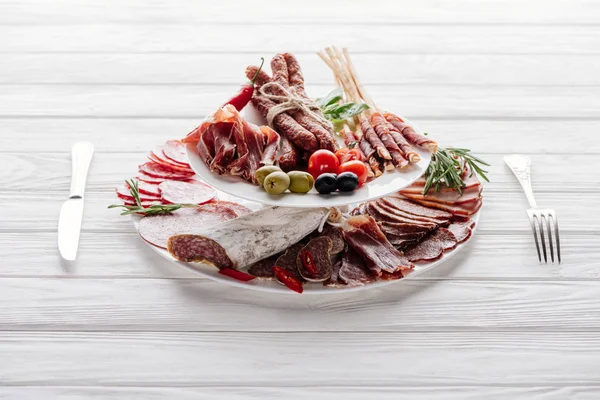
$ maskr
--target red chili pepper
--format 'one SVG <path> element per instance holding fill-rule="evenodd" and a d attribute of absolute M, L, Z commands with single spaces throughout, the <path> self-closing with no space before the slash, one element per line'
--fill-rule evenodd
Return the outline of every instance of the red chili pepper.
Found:
<path fill-rule="evenodd" d="M 301 254 L 302 261 L 304 266 L 308 271 L 310 273 L 314 275 L 315 275 L 319 272 L 314 264 L 313 256 L 308 250 L 303 250 Z"/>
<path fill-rule="evenodd" d="M 279 281 L 287 287 L 292 290 L 298 293 L 302 293 L 303 289 L 302 282 L 293 276 L 292 276 L 290 272 L 278 266 L 274 266 L 273 271 Z"/>
<path fill-rule="evenodd" d="M 260 72 L 264 63 L 264 58 L 261 58 L 261 64 L 250 83 L 244 84 L 236 94 L 228 101 L 224 105 L 230 104 L 234 106 L 239 112 L 248 104 L 252 97 L 254 89 L 254 83 Z"/>
<path fill-rule="evenodd" d="M 247 282 L 252 280 L 256 278 L 256 277 L 240 271 L 230 268 L 224 268 L 219 270 L 219 273 L 223 275 L 227 276 L 240 281 Z"/>

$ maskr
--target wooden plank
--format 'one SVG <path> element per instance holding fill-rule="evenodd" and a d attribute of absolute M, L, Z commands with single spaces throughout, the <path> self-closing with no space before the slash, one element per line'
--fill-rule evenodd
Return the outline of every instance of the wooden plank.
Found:
<path fill-rule="evenodd" d="M 513 387 L 499 384 L 495 386 L 405 386 L 363 386 L 345 385 L 344 387 L 328 386 L 309 387 L 305 386 L 267 387 L 212 387 L 173 386 L 169 387 L 138 387 L 108 386 L 102 383 L 103 386 L 22 386 L 0 387 L 0 399 L 34 399 L 38 398 L 53 399 L 67 398 L 71 400 L 81 399 L 110 400 L 125 398 L 130 400 L 144 399 L 213 400 L 217 398 L 225 398 L 231 400 L 264 399 L 281 399 L 296 400 L 309 398 L 330 399 L 361 400 L 368 398 L 375 398 L 383 400 L 396 400 L 400 399 L 421 400 L 437 399 L 442 400 L 479 400 L 484 398 L 488 400 L 523 399 L 533 400 L 596 399 L 600 394 L 600 387 L 576 385 L 568 386 L 529 384 L 525 386 L 517 386 Z"/>
<path fill-rule="evenodd" d="M 84 230 L 81 235 L 77 262 L 63 263 L 59 257 L 56 242 L 56 232 L 0 232 L 0 246 L 3 250 L 3 264 L 0 277 L 53 277 L 76 278 L 106 277 L 131 278 L 171 278 L 204 279 L 191 270 L 174 265 L 155 254 L 130 226 L 116 232 L 94 231 Z M 595 234 L 579 234 L 562 232 L 562 252 L 563 264 L 539 264 L 532 238 L 528 232 L 513 234 L 504 232 L 492 233 L 484 225 L 464 250 L 446 263 L 421 276 L 425 279 L 513 279 L 538 280 L 585 279 L 600 280 L 600 261 L 597 256 L 597 247 L 600 236 Z"/>
<path fill-rule="evenodd" d="M 41 195 L 54 192 L 61 195 L 68 191 L 71 174 L 70 153 L 4 153 L 0 159 L 0 180 L 3 184 L 0 190 L 0 194 L 6 194 L 15 191 L 22 193 L 24 201 L 30 195 Z M 581 155 L 561 154 L 559 155 L 532 155 L 532 172 L 533 188 L 535 192 L 562 193 L 592 193 L 592 196 L 585 196 L 581 201 L 595 201 L 595 194 L 600 193 L 600 184 L 597 180 L 596 166 L 598 158 L 594 155 Z M 87 191 L 91 193 L 109 194 L 125 179 L 136 176 L 138 165 L 146 161 L 145 153 L 97 153 L 92 162 L 88 179 Z M 507 192 L 520 193 L 521 189 L 511 172 L 505 165 L 500 154 L 477 153 L 491 165 L 488 169 L 491 183 L 485 187 L 486 192 Z M 511 196 L 511 202 L 519 201 L 522 197 L 517 195 Z M 569 171 L 575 165 L 578 170 L 577 174 Z M 151 148 L 156 144 L 148 143 L 147 148 Z M 89 196 L 90 201 L 94 201 L 95 196 Z M 26 193 L 34 189 L 36 193 Z M 68 149 L 70 145 L 64 145 Z"/>
<path fill-rule="evenodd" d="M 3 278 L 0 294 L 0 331 L 177 331 L 195 332 L 214 331 L 279 331 L 284 332 L 307 331 L 391 331 L 400 332 L 475 331 L 480 334 L 492 331 L 532 331 L 532 340 L 543 332 L 552 333 L 593 331 L 595 338 L 600 327 L 600 304 L 597 300 L 600 293 L 600 282 L 596 280 L 458 280 L 406 280 L 368 291 L 322 295 L 284 295 L 236 289 L 208 280 L 186 279 L 119 279 Z M 24 335 L 16 335 L 15 340 L 22 339 Z"/>
<path fill-rule="evenodd" d="M 223 332 L 217 333 L 66 333 L 41 332 L 37 333 L 0 333 L 0 353 L 15 355 L 9 363 L 0 364 L 0 376 L 6 385 L 49 385 L 170 386 L 289 386 L 385 386 L 512 385 L 597 385 L 600 374 L 597 367 L 600 345 L 596 332 L 501 332 L 489 332 L 485 335 L 459 332 L 379 333 L 338 332 L 330 336 L 312 333 L 277 334 L 264 332 L 252 333 Z"/>
<path fill-rule="evenodd" d="M 519 25 L 478 25 L 475 30 L 470 26 L 453 25 L 437 26 L 435 30 L 429 25 L 405 25 L 383 24 L 374 29 L 370 24 L 335 25 L 331 24 L 290 24 L 281 20 L 267 29 L 260 23 L 225 24 L 221 22 L 156 24 L 151 22 L 140 24 L 106 24 L 94 22 L 78 25 L 35 24 L 31 25 L 0 25 L 0 37 L 13 38 L 0 42 L 0 52 L 20 53 L 45 52 L 133 53 L 256 52 L 266 53 L 284 51 L 303 53 L 313 53 L 335 41 L 337 45 L 350 47 L 351 51 L 359 53 L 472 54 L 599 54 L 597 44 L 600 34 L 600 27 L 593 25 L 586 26 L 551 24 L 537 26 Z M 303 38 L 291 44 L 290 38 Z"/>
<path fill-rule="evenodd" d="M 2 119 L 3 139 L 1 152 L 24 152 L 23 138 L 36 138 L 27 142 L 27 153 L 41 152 L 69 153 L 71 144 L 84 138 L 95 143 L 97 153 L 114 152 L 144 152 L 149 150 L 152 146 L 173 138 L 182 137 L 199 123 L 199 119 L 163 119 L 159 118 L 129 119 L 98 119 L 91 121 L 85 118 L 33 118 L 29 119 Z M 524 152 L 531 154 L 564 154 L 568 153 L 589 154 L 600 154 L 600 144 L 596 132 L 600 131 L 600 121 L 563 120 L 515 121 L 495 120 L 452 120 L 419 118 L 411 120 L 442 143 L 468 147 L 477 154 L 488 153 L 506 154 Z"/>
<path fill-rule="evenodd" d="M 70 85 L 10 85 L 0 87 L 0 117 L 86 117 L 90 119 L 112 117 L 126 118 L 153 117 L 195 118 L 200 121 L 203 116 L 211 113 L 237 89 L 240 85 L 167 85 L 151 85 L 135 86 L 113 85 L 92 86 Z M 381 106 L 413 119 L 432 117 L 444 119 L 518 119 L 522 120 L 557 119 L 600 119 L 600 92 L 584 87 L 564 87 L 560 86 L 542 87 L 493 87 L 411 86 L 403 88 L 401 96 L 382 85 L 369 85 L 369 92 Z M 324 95 L 332 89 L 331 85 L 323 86 L 316 85 L 308 92 L 315 97 Z"/>
<path fill-rule="evenodd" d="M 41 54 L 5 54 L 0 65 L 0 84 L 123 84 L 127 85 L 148 84 L 184 84 L 191 85 L 212 84 L 238 85 L 245 80 L 244 69 L 248 64 L 257 64 L 264 53 L 245 54 L 76 54 L 45 53 Z M 365 84 L 393 85 L 395 91 L 401 92 L 408 85 L 438 85 L 471 86 L 477 85 L 540 86 L 560 85 L 565 86 L 579 86 L 600 85 L 600 79 L 595 72 L 594 65 L 600 63 L 599 56 L 526 54 L 522 55 L 466 55 L 444 54 L 357 54 L 353 60 Z M 332 85 L 332 73 L 320 59 L 311 55 L 301 55 L 303 71 L 311 84 Z M 268 65 L 264 68 L 269 71 Z"/>
<path fill-rule="evenodd" d="M 148 2 L 138 0 L 125 2 L 114 0 L 97 3 L 93 1 L 59 0 L 49 4 L 43 1 L 12 2 L 4 0 L 0 5 L 0 24 L 87 24 L 100 22 L 118 24 L 163 23 L 204 23 L 216 21 L 231 24 L 254 22 L 267 25 L 283 21 L 291 23 L 363 24 L 367 23 L 404 24 L 512 24 L 596 24 L 598 12 L 593 3 L 582 1 L 531 1 L 524 3 L 516 0 L 488 2 L 465 0 L 441 3 L 434 0 L 428 0 L 404 6 L 393 0 L 377 0 L 370 3 L 368 8 L 358 0 L 340 2 L 311 0 L 303 2 L 302 7 L 295 7 L 292 13 L 275 0 L 258 0 L 251 3 L 228 0 L 214 3 L 209 7 L 193 2 L 167 0 Z"/>

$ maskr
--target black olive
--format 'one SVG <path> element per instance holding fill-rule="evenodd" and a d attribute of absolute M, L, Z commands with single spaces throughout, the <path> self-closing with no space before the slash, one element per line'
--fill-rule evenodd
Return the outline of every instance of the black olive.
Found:
<path fill-rule="evenodd" d="M 343 172 L 337 176 L 337 189 L 342 192 L 350 192 L 354 190 L 358 187 L 359 183 L 357 175 L 351 172 Z"/>
<path fill-rule="evenodd" d="M 337 181 L 336 174 L 330 173 L 322 173 L 315 181 L 314 186 L 317 191 L 321 194 L 329 194 L 336 190 Z"/>

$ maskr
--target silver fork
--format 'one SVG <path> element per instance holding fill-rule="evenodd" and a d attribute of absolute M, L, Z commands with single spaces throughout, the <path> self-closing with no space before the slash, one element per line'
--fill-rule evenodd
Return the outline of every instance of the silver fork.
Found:
<path fill-rule="evenodd" d="M 533 233 L 539 261 L 541 262 L 541 257 L 540 246 L 542 249 L 545 263 L 548 262 L 547 256 L 546 241 L 544 230 L 546 224 L 551 261 L 554 262 L 554 254 L 553 237 L 550 219 L 552 219 L 552 223 L 555 232 L 554 237 L 556 241 L 556 251 L 558 263 L 561 262 L 559 233 L 558 224 L 556 213 L 553 209 L 542 209 L 537 206 L 531 186 L 530 171 L 531 160 L 528 156 L 518 155 L 504 156 L 504 160 L 517 178 L 523 189 L 527 198 L 531 208 L 527 210 L 527 212 Z"/>

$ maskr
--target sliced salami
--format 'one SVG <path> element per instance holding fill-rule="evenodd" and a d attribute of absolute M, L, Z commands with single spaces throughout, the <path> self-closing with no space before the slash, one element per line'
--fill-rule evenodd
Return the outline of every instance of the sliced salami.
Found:
<path fill-rule="evenodd" d="M 139 172 L 152 177 L 165 179 L 166 180 L 189 180 L 193 178 L 194 173 L 172 172 L 174 171 L 166 169 L 158 163 L 152 162 L 148 162 L 139 166 Z"/>
<path fill-rule="evenodd" d="M 180 141 L 176 140 L 171 140 L 166 142 L 164 146 L 162 146 L 162 150 L 165 156 L 170 160 L 176 163 L 181 164 L 185 166 L 189 166 L 186 149 L 184 144 Z"/>
<path fill-rule="evenodd" d="M 150 183 L 138 180 L 137 185 L 138 183 L 138 191 L 142 194 L 143 194 L 156 197 L 160 197 L 160 192 L 158 184 Z M 129 186 L 127 183 L 127 187 L 129 188 Z"/>
<path fill-rule="evenodd" d="M 213 188 L 206 184 L 198 181 L 189 182 L 175 181 L 166 181 L 159 184 L 160 193 L 162 200 L 167 203 L 194 204 L 204 204 L 214 199 L 217 193 Z"/>
<path fill-rule="evenodd" d="M 199 208 L 186 208 L 180 209 L 170 214 L 152 216 L 148 216 L 141 219 L 138 226 L 138 231 L 142 238 L 148 242 L 158 247 L 167 248 L 168 239 L 172 236 L 179 235 L 192 232 L 199 227 L 209 227 L 236 217 L 232 210 L 228 213 L 213 207 L 208 207 L 204 206 Z M 184 254 L 181 258 L 185 258 Z"/>
<path fill-rule="evenodd" d="M 277 259 L 281 256 L 281 253 L 275 255 L 259 261 L 251 265 L 248 269 L 248 273 L 258 278 L 267 279 L 274 279 L 273 265 L 275 267 Z"/>
<path fill-rule="evenodd" d="M 217 203 L 222 205 L 227 206 L 233 210 L 237 216 L 238 217 L 240 217 L 251 213 L 254 211 L 249 208 L 241 204 L 235 202 L 225 201 L 221 200 Z"/>
<path fill-rule="evenodd" d="M 129 188 L 124 184 L 116 189 L 117 196 L 123 200 L 131 203 L 135 203 L 135 199 L 131 194 Z M 157 196 L 154 196 L 146 194 L 140 193 L 140 201 L 150 201 L 148 202 L 156 201 L 161 202 L 161 198 Z"/>
<path fill-rule="evenodd" d="M 168 239 L 167 248 L 172 255 L 180 261 L 187 262 L 202 262 L 211 264 L 220 269 L 225 268 L 233 268 L 233 263 L 227 254 L 226 250 L 219 244 L 212 239 L 192 234 L 184 234 L 173 236 Z"/>
<path fill-rule="evenodd" d="M 141 203 L 142 207 L 148 207 L 154 205 L 158 205 L 163 204 L 159 201 L 142 201 Z M 135 202 L 123 200 L 124 205 L 129 206 L 136 206 Z"/>
<path fill-rule="evenodd" d="M 325 236 L 330 238 L 332 242 L 331 254 L 338 254 L 344 250 L 345 244 L 343 237 L 343 233 L 341 228 L 326 224 L 324 227 L 322 232 L 315 231 L 311 236 L 311 238 L 317 238 L 315 237 Z"/>
<path fill-rule="evenodd" d="M 292 276 L 301 281 L 304 281 L 298 270 L 296 265 L 297 257 L 300 251 L 305 245 L 301 243 L 296 243 L 289 247 L 276 261 L 275 265 L 286 270 L 286 271 L 290 272 Z"/>
<path fill-rule="evenodd" d="M 176 172 L 189 173 L 193 173 L 193 171 L 190 167 L 172 163 L 171 161 L 160 159 L 154 152 L 148 153 L 148 159 L 151 161 L 161 165 L 164 168 L 171 171 Z"/>
<path fill-rule="evenodd" d="M 160 146 L 160 145 L 155 147 L 152 151 L 153 154 L 156 158 L 169 165 L 182 168 L 190 169 L 190 168 L 189 164 L 185 164 L 174 161 L 167 157 L 164 151 L 164 146 Z"/>
<path fill-rule="evenodd" d="M 141 182 L 145 182 L 151 184 L 159 184 L 169 179 L 161 178 L 157 178 L 146 174 L 141 172 L 138 172 L 138 177 L 137 175 L 136 179 Z"/>
<path fill-rule="evenodd" d="M 296 263 L 297 268 L 303 278 L 308 281 L 315 282 L 321 282 L 329 279 L 332 273 L 331 253 L 332 245 L 332 240 L 326 236 L 321 236 L 311 240 L 306 246 L 302 248 L 297 256 Z"/>

